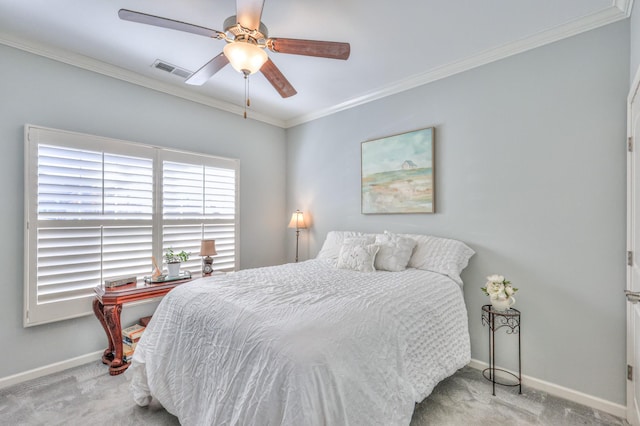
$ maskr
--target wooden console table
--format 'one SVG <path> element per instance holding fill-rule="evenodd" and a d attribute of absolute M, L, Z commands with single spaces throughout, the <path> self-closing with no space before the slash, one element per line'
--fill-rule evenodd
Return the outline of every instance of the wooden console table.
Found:
<path fill-rule="evenodd" d="M 102 325 L 108 339 L 108 348 L 103 352 L 102 362 L 109 366 L 109 375 L 118 375 L 125 371 L 129 365 L 123 361 L 122 329 L 120 317 L 123 303 L 138 301 L 164 296 L 175 287 L 192 280 L 189 278 L 181 280 L 159 283 L 149 283 L 131 284 L 124 286 L 112 288 L 105 288 L 101 284 L 94 288 L 96 296 L 93 302 L 93 309 L 96 316 Z"/>

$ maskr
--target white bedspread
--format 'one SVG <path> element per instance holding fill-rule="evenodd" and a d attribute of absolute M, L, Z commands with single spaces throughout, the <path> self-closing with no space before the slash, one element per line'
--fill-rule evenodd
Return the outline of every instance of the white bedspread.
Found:
<path fill-rule="evenodd" d="M 136 402 L 144 406 L 153 396 L 185 425 L 409 425 L 415 403 L 427 396 L 436 384 L 470 362 L 470 347 L 466 311 L 460 286 L 443 275 L 414 269 L 398 272 L 364 273 L 334 268 L 327 260 L 310 260 L 302 263 L 255 269 L 200 279 L 176 288 L 162 300 L 135 351 L 132 366 L 127 370 Z"/>

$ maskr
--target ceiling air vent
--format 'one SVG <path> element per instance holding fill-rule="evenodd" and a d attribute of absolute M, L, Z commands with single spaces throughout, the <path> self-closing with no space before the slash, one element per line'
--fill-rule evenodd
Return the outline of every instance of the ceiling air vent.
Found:
<path fill-rule="evenodd" d="M 187 70 L 170 64 L 164 61 L 158 59 L 154 62 L 152 66 L 157 69 L 170 73 L 185 79 L 191 76 L 192 72 Z"/>

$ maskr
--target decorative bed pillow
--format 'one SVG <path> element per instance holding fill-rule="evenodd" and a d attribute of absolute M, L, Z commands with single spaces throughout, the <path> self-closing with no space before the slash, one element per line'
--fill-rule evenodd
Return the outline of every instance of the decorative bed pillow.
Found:
<path fill-rule="evenodd" d="M 416 243 L 414 239 L 389 233 L 385 231 L 385 233 L 376 235 L 375 242 L 380 248 L 375 258 L 375 269 L 396 272 L 405 270 L 410 259 Z"/>
<path fill-rule="evenodd" d="M 417 244 L 409 261 L 408 267 L 430 271 L 443 274 L 448 276 L 462 286 L 460 274 L 467 265 L 469 260 L 475 253 L 473 250 L 463 243 L 456 240 L 424 235 L 412 234 L 402 234 L 402 236 L 414 239 Z"/>
<path fill-rule="evenodd" d="M 328 259 L 337 260 L 343 243 L 344 243 L 345 238 L 352 238 L 369 237 L 371 240 L 371 244 L 375 239 L 375 234 L 366 234 L 361 232 L 349 231 L 329 231 L 321 249 L 316 257 L 318 259 Z"/>
<path fill-rule="evenodd" d="M 364 234 L 360 236 L 345 236 L 344 240 L 342 245 L 368 245 L 376 243 L 376 236 L 374 235 Z"/>
<path fill-rule="evenodd" d="M 374 264 L 376 255 L 379 249 L 379 246 L 375 244 L 362 244 L 361 241 L 345 241 L 340 250 L 337 262 L 337 267 L 343 269 L 349 269 L 362 272 L 374 272 L 375 270 Z"/>

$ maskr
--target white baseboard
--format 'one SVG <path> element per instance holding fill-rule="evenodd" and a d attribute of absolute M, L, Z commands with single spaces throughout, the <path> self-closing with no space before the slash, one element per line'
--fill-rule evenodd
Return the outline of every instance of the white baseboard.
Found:
<path fill-rule="evenodd" d="M 63 361 L 51 364 L 31 370 L 2 378 L 0 378 L 0 389 L 20 383 L 37 378 L 58 372 L 97 360 L 101 360 L 104 350 L 101 350 L 96 352 L 91 353 Z"/>
<path fill-rule="evenodd" d="M 527 375 L 522 375 L 522 382 L 523 386 L 527 386 L 537 390 L 543 391 L 551 395 L 594 408 L 621 418 L 626 418 L 626 406 L 612 402 L 565 387 L 538 379 Z M 483 370 L 489 366 L 487 363 L 474 359 L 467 365 L 473 369 Z M 517 375 L 517 372 L 509 371 L 513 373 Z"/>

